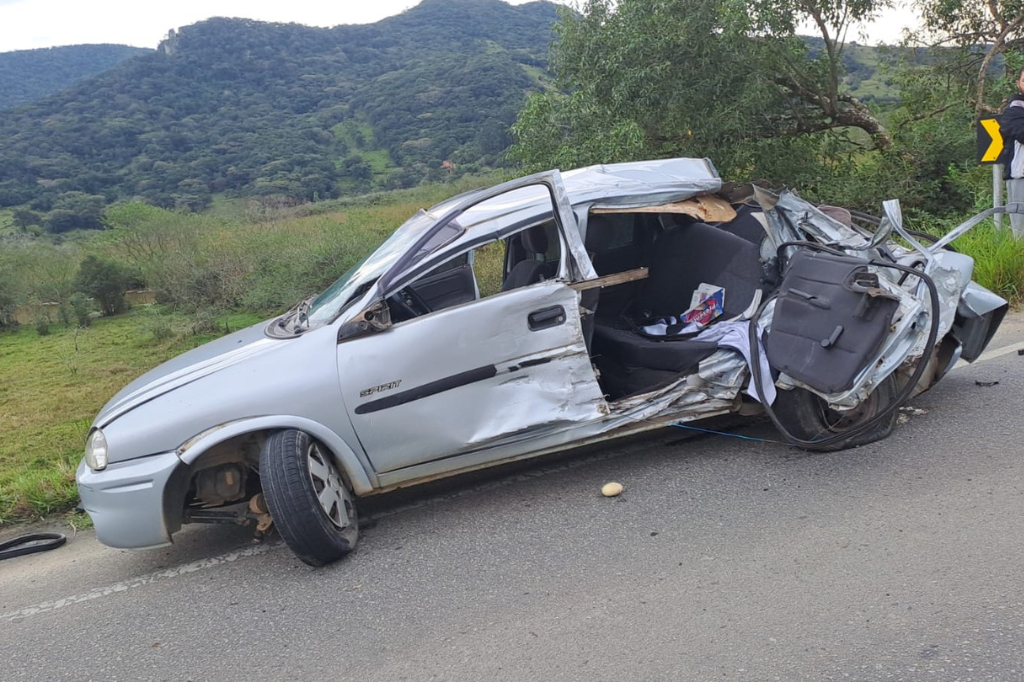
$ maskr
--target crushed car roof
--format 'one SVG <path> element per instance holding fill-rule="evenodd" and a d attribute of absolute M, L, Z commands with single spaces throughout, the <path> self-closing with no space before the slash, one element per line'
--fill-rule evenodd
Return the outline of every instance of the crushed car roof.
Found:
<path fill-rule="evenodd" d="M 714 193 L 721 189 L 722 181 L 710 159 L 678 158 L 670 159 L 591 166 L 562 173 L 561 177 L 567 194 L 573 206 L 594 203 L 610 206 L 642 206 L 660 202 L 680 201 L 699 194 Z M 459 216 L 459 221 L 470 233 L 474 226 L 497 220 L 519 223 L 550 213 L 551 203 L 548 191 L 543 186 L 536 185 L 514 190 L 471 208 Z M 430 210 L 428 214 L 435 218 L 471 197 L 470 193 L 442 202 Z"/>

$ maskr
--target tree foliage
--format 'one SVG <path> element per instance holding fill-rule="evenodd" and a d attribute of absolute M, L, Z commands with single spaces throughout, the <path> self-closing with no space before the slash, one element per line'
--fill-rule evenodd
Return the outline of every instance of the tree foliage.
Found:
<path fill-rule="evenodd" d="M 0 267 L 0 330 L 4 330 L 16 325 L 15 317 L 16 301 L 16 283 L 10 271 Z"/>
<path fill-rule="evenodd" d="M 579 15 L 563 10 L 551 61 L 560 91 L 533 95 L 514 128 L 517 137 L 512 156 L 532 166 L 545 166 L 552 159 L 588 162 L 634 158 L 640 154 L 694 154 L 711 156 L 727 168 L 778 173 L 778 162 L 802 165 L 807 161 L 806 145 L 800 137 L 824 132 L 840 138 L 850 127 L 865 131 L 876 149 L 891 146 L 892 138 L 874 113 L 850 93 L 844 82 L 843 38 L 850 22 L 865 18 L 884 5 L 884 0 L 817 2 L 809 0 L 759 0 L 741 3 L 733 0 L 590 0 Z M 812 19 L 821 34 L 819 49 L 796 35 L 797 20 Z M 607 132 L 599 141 L 588 132 L 599 129 Z"/>
<path fill-rule="evenodd" d="M 900 196 L 908 207 L 947 211 L 973 204 L 966 190 L 954 191 L 949 168 L 970 160 L 962 89 L 941 93 L 922 74 L 919 51 L 891 52 L 893 85 L 903 88 L 909 104 L 878 110 L 854 95 L 847 31 L 853 22 L 867 20 L 889 4 L 882 0 L 589 0 L 580 14 L 563 11 L 551 57 L 558 90 L 531 95 L 516 121 L 511 156 L 531 169 L 671 156 L 711 157 L 725 178 L 760 178 L 797 186 L 808 196 L 876 210 L 881 199 Z M 928 121 L 919 112 L 926 102 L 945 108 Z M 810 38 L 795 35 L 798 26 L 813 25 L 820 35 Z"/>
<path fill-rule="evenodd" d="M 1005 99 L 1006 89 L 1000 85 L 1014 81 L 1014 70 L 1024 65 L 1024 4 L 1019 0 L 918 0 L 917 4 L 924 20 L 923 28 L 909 37 L 913 42 L 940 45 L 947 48 L 933 65 L 932 71 L 937 81 L 952 80 L 965 87 L 967 100 L 972 104 L 977 116 L 997 110 Z"/>
<path fill-rule="evenodd" d="M 151 50 L 123 45 L 98 44 L 94 45 L 79 45 L 6 52 L 0 53 L 0 110 L 27 104 L 92 77 L 128 59 L 152 52 Z"/>

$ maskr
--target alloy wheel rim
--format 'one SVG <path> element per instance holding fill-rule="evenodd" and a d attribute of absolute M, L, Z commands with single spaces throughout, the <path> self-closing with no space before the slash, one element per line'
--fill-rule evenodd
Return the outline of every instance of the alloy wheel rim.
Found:
<path fill-rule="evenodd" d="M 350 517 L 350 503 L 345 485 L 332 461 L 321 449 L 316 442 L 310 444 L 307 453 L 307 458 L 311 481 L 315 495 L 322 510 L 334 526 L 340 529 L 348 526 Z"/>

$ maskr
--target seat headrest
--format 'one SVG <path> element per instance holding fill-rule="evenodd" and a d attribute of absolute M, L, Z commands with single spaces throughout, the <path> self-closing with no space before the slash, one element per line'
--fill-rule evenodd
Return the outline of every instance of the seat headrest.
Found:
<path fill-rule="evenodd" d="M 544 225 L 538 225 L 523 231 L 521 237 L 523 245 L 530 254 L 546 254 L 548 249 L 548 239 L 545 227 Z"/>

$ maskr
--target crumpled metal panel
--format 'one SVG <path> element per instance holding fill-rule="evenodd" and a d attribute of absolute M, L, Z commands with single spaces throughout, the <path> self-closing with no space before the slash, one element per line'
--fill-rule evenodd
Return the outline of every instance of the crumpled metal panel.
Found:
<path fill-rule="evenodd" d="M 554 170 L 555 183 L 554 188 L 554 195 L 555 203 L 558 208 L 565 233 L 566 242 L 576 268 L 574 280 L 593 279 L 598 276 L 587 254 L 579 228 L 575 223 L 575 219 L 569 195 L 559 172 Z"/>
<path fill-rule="evenodd" d="M 777 198 L 761 193 L 762 206 L 765 210 L 771 240 L 775 249 L 784 242 L 810 238 L 824 245 L 845 251 L 851 255 L 885 262 L 878 247 L 885 246 L 904 265 L 925 262 L 925 271 L 935 282 L 940 301 L 939 320 L 939 339 L 951 328 L 960 296 L 972 274 L 973 261 L 968 257 L 948 252 L 933 252 L 925 249 L 903 231 L 898 202 L 885 202 L 886 217 L 879 229 L 886 231 L 897 229 L 915 248 L 909 250 L 890 240 L 881 241 L 878 236 L 843 224 L 827 215 L 794 193 L 784 190 Z M 922 355 L 929 334 L 928 291 L 923 282 L 911 277 L 901 285 L 901 271 L 884 267 L 870 267 L 878 276 L 881 287 L 898 298 L 900 302 L 891 330 L 881 349 L 856 379 L 852 388 L 841 393 L 824 394 L 784 374 L 778 379 L 780 387 L 799 386 L 815 392 L 837 408 L 852 408 L 864 399 L 885 377 L 907 362 L 913 362 Z"/>
<path fill-rule="evenodd" d="M 953 326 L 960 297 L 971 282 L 974 264 L 973 259 L 966 255 L 949 251 L 938 251 L 926 266 L 926 272 L 932 279 L 939 293 L 940 307 L 938 338 L 941 340 Z M 922 334 L 918 345 L 914 347 L 913 355 L 921 355 L 927 340 L 927 334 Z M 920 295 L 925 298 L 928 294 L 923 284 L 920 288 Z"/>
<path fill-rule="evenodd" d="M 748 376 L 748 368 L 742 355 L 737 351 L 729 349 L 720 349 L 700 363 L 697 373 L 683 377 L 678 381 L 659 390 L 617 402 L 613 406 L 615 416 L 610 420 L 612 424 L 624 424 L 659 417 L 660 422 L 670 413 L 677 422 L 698 419 L 731 410 Z"/>
<path fill-rule="evenodd" d="M 990 313 L 1006 305 L 1006 300 L 981 286 L 975 283 L 971 282 L 966 286 L 962 296 L 964 302 L 970 310 L 980 316 Z"/>
<path fill-rule="evenodd" d="M 428 462 L 399 471 L 380 474 L 380 482 L 385 488 L 412 480 L 425 480 L 450 474 L 454 470 L 465 471 L 484 466 L 493 461 L 508 461 L 559 450 L 568 445 L 576 446 L 608 439 L 627 433 L 638 432 L 670 422 L 685 422 L 735 412 L 739 393 L 745 383 L 747 375 L 746 364 L 739 352 L 722 349 L 703 361 L 697 374 L 689 375 L 659 390 L 618 401 L 610 405 L 605 415 L 588 421 L 572 423 L 567 421 L 547 425 L 551 428 L 542 439 L 534 439 L 532 433 L 524 432 L 513 434 L 485 443 L 488 448 L 462 454 L 456 467 L 446 460 Z"/>
<path fill-rule="evenodd" d="M 700 194 L 717 192 L 723 183 L 708 159 L 667 159 L 587 167 L 560 174 L 566 198 L 573 206 L 598 203 L 603 206 L 629 207 L 681 201 Z M 511 191 L 471 207 L 458 218 L 467 231 L 446 250 L 456 249 L 464 242 L 477 240 L 483 235 L 500 231 L 512 226 L 541 220 L 552 212 L 551 198 L 547 188 L 536 185 Z M 438 215 L 458 204 L 450 201 L 434 208 Z"/>
<path fill-rule="evenodd" d="M 562 283 L 551 280 L 399 323 L 386 331 L 338 344 L 338 374 L 344 399 L 362 445 L 377 472 L 386 473 L 435 459 L 524 439 L 600 419 L 608 412 L 583 341 L 577 292 Z M 536 311 L 562 307 L 564 319 L 543 328 L 531 328 L 529 320 Z M 468 374 L 476 375 L 460 382 Z"/>

